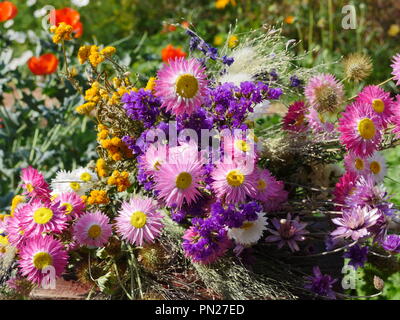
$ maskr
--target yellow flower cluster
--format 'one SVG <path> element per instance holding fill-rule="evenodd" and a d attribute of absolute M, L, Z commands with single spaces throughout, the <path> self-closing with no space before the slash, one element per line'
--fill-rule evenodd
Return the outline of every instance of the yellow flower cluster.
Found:
<path fill-rule="evenodd" d="M 108 46 L 101 50 L 98 46 L 94 45 L 87 45 L 80 47 L 80 48 L 78 52 L 78 59 L 80 63 L 81 64 L 85 63 L 88 59 L 90 63 L 95 68 L 107 58 L 111 57 L 116 52 L 116 48 L 114 47 Z"/>
<path fill-rule="evenodd" d="M 2 254 L 6 253 L 7 247 L 9 243 L 8 238 L 7 236 L 1 236 L 0 234 L 0 254 Z"/>
<path fill-rule="evenodd" d="M 101 204 L 108 204 L 110 200 L 109 199 L 107 195 L 107 191 L 105 190 L 92 190 L 89 196 L 84 196 L 83 199 L 84 200 L 86 204 L 90 205 Z"/>
<path fill-rule="evenodd" d="M 98 128 L 98 133 L 97 137 L 100 145 L 108 151 L 108 155 L 115 161 L 119 161 L 124 158 L 132 158 L 133 154 L 125 144 L 119 137 L 115 137 L 109 138 L 111 135 L 107 127 L 99 123 Z"/>
<path fill-rule="evenodd" d="M 153 91 L 154 90 L 156 78 L 154 77 L 150 77 L 145 88 L 144 89 L 149 91 Z"/>
<path fill-rule="evenodd" d="M 84 115 L 88 115 L 96 106 L 100 101 L 101 97 L 101 90 L 99 82 L 95 81 L 92 85 L 85 93 L 85 97 L 84 97 L 87 102 L 75 108 L 75 111 L 80 114 Z"/>
<path fill-rule="evenodd" d="M 236 6 L 236 1 L 234 0 L 216 0 L 215 3 L 215 7 L 218 9 L 223 9 L 230 3 L 233 5 L 231 6 Z"/>
<path fill-rule="evenodd" d="M 53 26 L 50 28 L 50 32 L 55 34 L 54 35 L 53 38 L 52 37 L 54 43 L 57 44 L 65 40 L 70 40 L 72 39 L 71 35 L 73 30 L 73 27 L 63 22 L 61 22 L 57 28 L 57 26 Z"/>
<path fill-rule="evenodd" d="M 99 176 L 99 177 L 103 177 L 107 176 L 107 172 L 106 161 L 104 159 L 100 158 L 96 161 L 96 171 Z"/>
<path fill-rule="evenodd" d="M 117 186 L 117 188 L 118 192 L 122 192 L 126 190 L 131 184 L 129 180 L 129 173 L 125 171 L 121 172 L 117 170 L 114 170 L 111 176 L 108 178 L 107 183 L 109 185 L 113 185 Z"/>
<path fill-rule="evenodd" d="M 228 40 L 228 47 L 230 48 L 234 48 L 238 45 L 239 41 L 239 38 L 235 35 L 231 35 Z"/>

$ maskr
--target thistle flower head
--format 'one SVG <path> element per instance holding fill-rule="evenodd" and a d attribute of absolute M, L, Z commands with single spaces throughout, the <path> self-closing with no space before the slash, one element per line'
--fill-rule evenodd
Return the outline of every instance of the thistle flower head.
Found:
<path fill-rule="evenodd" d="M 362 53 L 352 53 L 346 57 L 343 61 L 344 73 L 346 78 L 353 81 L 358 82 L 363 80 L 368 77 L 371 73 L 373 69 L 371 58 L 367 55 Z"/>

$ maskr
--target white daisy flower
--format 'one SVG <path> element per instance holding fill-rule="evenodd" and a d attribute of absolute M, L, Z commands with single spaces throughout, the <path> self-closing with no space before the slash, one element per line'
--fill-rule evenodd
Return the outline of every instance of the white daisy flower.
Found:
<path fill-rule="evenodd" d="M 51 183 L 52 191 L 52 195 L 60 194 L 66 192 L 74 192 L 81 196 L 85 194 L 90 188 L 91 183 L 98 180 L 96 174 L 92 171 L 88 169 L 84 168 L 79 168 L 72 171 L 68 171 L 62 170 L 57 172 L 55 180 L 54 178 Z"/>
<path fill-rule="evenodd" d="M 376 182 L 382 182 L 387 172 L 387 168 L 386 163 L 384 158 L 379 152 L 375 152 L 372 156 L 367 159 L 367 166 L 366 171 L 373 176 Z"/>
<path fill-rule="evenodd" d="M 238 243 L 244 245 L 250 245 L 256 243 L 262 236 L 267 224 L 267 219 L 264 215 L 264 212 L 259 212 L 257 220 L 253 221 L 245 221 L 242 226 L 243 227 L 237 228 L 233 228 L 228 230 L 228 236 L 233 239 Z"/>

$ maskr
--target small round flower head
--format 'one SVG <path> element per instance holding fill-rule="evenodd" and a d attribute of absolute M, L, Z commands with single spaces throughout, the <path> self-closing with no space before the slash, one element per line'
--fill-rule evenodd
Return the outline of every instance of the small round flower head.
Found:
<path fill-rule="evenodd" d="M 358 175 L 363 175 L 367 173 L 368 171 L 368 166 L 367 159 L 356 155 L 352 152 L 351 151 L 347 153 L 346 154 L 344 158 L 344 163 L 346 170 L 354 173 Z"/>
<path fill-rule="evenodd" d="M 232 163 L 222 163 L 218 164 L 211 174 L 211 178 L 214 180 L 211 185 L 218 198 L 225 198 L 226 203 L 236 203 L 245 201 L 247 196 L 254 198 L 257 193 L 257 174 L 253 163 L 234 162 Z"/>
<path fill-rule="evenodd" d="M 332 288 L 334 283 L 336 283 L 338 279 L 334 279 L 329 275 L 323 275 L 320 270 L 321 269 L 317 266 L 313 266 L 313 271 L 314 275 L 312 276 L 306 277 L 308 282 L 304 287 L 309 290 L 321 296 L 327 297 L 332 299 L 336 299 L 336 297 L 335 293 Z"/>
<path fill-rule="evenodd" d="M 381 131 L 381 124 L 379 119 L 375 113 L 371 109 L 369 105 L 356 102 L 347 107 L 341 118 L 339 120 L 339 127 L 338 129 L 341 133 L 340 140 L 342 144 L 346 146 L 347 150 L 351 150 L 357 155 L 362 157 L 371 156 L 378 147 L 381 141 L 382 134 Z"/>
<path fill-rule="evenodd" d="M 387 171 L 387 168 L 385 158 L 378 152 L 376 152 L 366 160 L 366 173 L 371 175 L 377 183 L 383 181 Z"/>
<path fill-rule="evenodd" d="M 307 125 L 305 121 L 305 113 L 307 109 L 303 101 L 297 101 L 290 105 L 286 114 L 283 119 L 283 126 L 282 124 L 283 129 L 288 131 L 295 132 L 302 132 L 307 130 Z"/>
<path fill-rule="evenodd" d="M 49 198 L 50 191 L 48 185 L 43 176 L 40 172 L 30 166 L 21 170 L 21 179 L 23 183 L 22 186 L 25 190 L 25 194 L 32 198 L 39 197 L 44 199 Z"/>
<path fill-rule="evenodd" d="M 159 192 L 158 197 L 165 200 L 167 206 L 177 205 L 180 209 L 185 202 L 188 206 L 197 199 L 200 194 L 199 188 L 204 174 L 203 166 L 204 162 L 201 155 L 197 150 L 196 146 L 185 145 L 185 146 L 170 148 L 169 157 L 168 161 L 162 164 L 159 170 L 155 172 L 154 176 L 155 182 L 155 189 Z"/>
<path fill-rule="evenodd" d="M 391 234 L 385 237 L 381 244 L 383 249 L 392 253 L 400 253 L 400 237 L 399 235 Z"/>
<path fill-rule="evenodd" d="M 257 184 L 256 189 L 257 187 L 257 194 L 253 197 L 256 199 L 263 202 L 273 201 L 277 197 L 278 197 L 282 190 L 280 185 L 277 181 L 267 169 L 257 169 L 257 181 L 256 179 Z"/>
<path fill-rule="evenodd" d="M 54 267 L 56 276 L 59 277 L 64 272 L 68 259 L 68 255 L 59 241 L 48 235 L 43 236 L 39 235 L 27 240 L 24 246 L 20 249 L 19 258 L 19 266 L 21 274 L 34 283 L 41 284 L 43 277 L 48 274 L 47 267 Z"/>
<path fill-rule="evenodd" d="M 309 111 L 306 115 L 306 122 L 307 120 L 309 126 L 315 134 L 316 133 L 320 134 L 327 138 L 333 137 L 334 135 L 334 131 L 335 127 L 333 123 L 327 120 L 325 116 L 321 113 L 317 111 L 314 107 L 309 107 Z"/>
<path fill-rule="evenodd" d="M 207 83 L 205 71 L 200 62 L 195 59 L 190 59 L 179 58 L 170 61 L 169 65 L 164 65 L 162 69 L 158 71 L 154 94 L 162 100 L 162 107 L 176 115 L 189 114 L 193 113 L 203 102 L 204 96 L 207 90 Z"/>
<path fill-rule="evenodd" d="M 263 233 L 266 229 L 267 222 L 267 218 L 265 217 L 263 211 L 256 214 L 258 215 L 257 219 L 253 221 L 244 221 L 240 228 L 233 228 L 228 230 L 228 236 L 232 239 L 234 239 L 236 243 L 243 245 L 250 245 L 255 243 L 262 237 Z"/>
<path fill-rule="evenodd" d="M 344 204 L 345 202 L 346 197 L 354 190 L 357 179 L 357 174 L 352 171 L 348 171 L 342 176 L 336 184 L 335 188 L 333 192 L 334 197 L 333 201 L 338 204 Z"/>
<path fill-rule="evenodd" d="M 69 220 L 75 218 L 76 218 L 82 215 L 84 210 L 85 210 L 85 204 L 81 197 L 77 194 L 74 192 L 65 192 L 57 196 L 54 200 L 55 203 L 59 203 L 58 204 L 62 211 L 63 210 L 65 215 L 67 215 L 68 219 Z"/>
<path fill-rule="evenodd" d="M 152 174 L 160 169 L 161 165 L 166 162 L 168 149 L 166 145 L 160 144 L 150 144 L 145 153 L 141 156 L 140 157 L 139 161 L 140 165 L 148 174 Z"/>
<path fill-rule="evenodd" d="M 67 226 L 66 222 L 67 218 L 63 211 L 57 204 L 45 203 L 39 200 L 34 200 L 26 206 L 23 210 L 23 215 L 21 218 L 21 227 L 24 231 L 24 235 L 29 237 L 41 234 L 45 232 L 61 233 Z"/>
<path fill-rule="evenodd" d="M 367 206 L 362 207 L 356 206 L 358 207 L 353 207 L 344 211 L 340 217 L 332 219 L 332 222 L 338 226 L 330 235 L 334 238 L 350 238 L 355 241 L 362 239 L 371 235 L 369 228 L 375 225 L 380 217 L 379 210 L 377 209 L 372 209 Z"/>
<path fill-rule="evenodd" d="M 268 228 L 267 230 L 273 235 L 268 236 L 266 239 L 267 242 L 278 242 L 278 249 L 282 248 L 285 244 L 288 245 L 292 252 L 300 250 L 297 241 L 304 241 L 305 237 L 304 235 L 309 233 L 305 228 L 307 224 L 305 223 L 301 223 L 298 216 L 292 220 L 291 218 L 291 214 L 288 213 L 286 219 L 280 219 L 276 218 L 272 219 L 272 223 L 276 230 Z"/>
<path fill-rule="evenodd" d="M 160 234 L 163 227 L 162 216 L 157 210 L 158 208 L 151 198 L 143 197 L 133 197 L 127 202 L 123 202 L 116 220 L 116 226 L 118 234 L 125 240 L 132 244 L 139 246 L 143 246 L 144 243 L 153 242 Z"/>
<path fill-rule="evenodd" d="M 344 72 L 346 79 L 351 80 L 357 82 L 361 81 L 365 79 L 371 74 L 373 67 L 372 62 L 370 57 L 362 53 L 351 53 L 343 60 Z"/>
<path fill-rule="evenodd" d="M 357 98 L 356 97 L 356 102 L 368 105 L 372 112 L 376 114 L 381 123 L 381 127 L 386 127 L 389 122 L 390 122 L 393 115 L 393 107 L 394 103 L 390 96 L 390 94 L 378 86 L 366 86 L 359 94 Z"/>
<path fill-rule="evenodd" d="M 394 80 L 397 81 L 396 84 L 396 85 L 400 85 L 400 54 L 396 54 L 398 55 L 393 56 L 392 61 L 393 62 L 391 66 L 393 70 L 392 71 L 392 75 L 394 76 Z"/>
<path fill-rule="evenodd" d="M 107 243 L 112 234 L 112 227 L 109 218 L 103 213 L 99 211 L 95 211 L 93 212 L 88 212 L 83 215 L 78 219 L 74 225 L 73 232 L 75 238 L 78 244 L 89 247 L 89 248 L 102 247 Z"/>
<path fill-rule="evenodd" d="M 321 74 L 311 78 L 308 83 L 305 89 L 305 95 L 310 105 L 315 108 L 319 112 L 327 112 L 334 113 L 340 107 L 343 102 L 344 98 L 343 88 L 342 84 L 338 82 L 336 78 L 332 75 L 328 74 Z"/>
<path fill-rule="evenodd" d="M 350 260 L 348 264 L 353 266 L 354 268 L 363 267 L 366 262 L 367 262 L 368 256 L 368 247 L 366 246 L 362 247 L 357 244 L 352 246 L 351 246 L 343 256 L 345 258 L 351 259 Z"/>

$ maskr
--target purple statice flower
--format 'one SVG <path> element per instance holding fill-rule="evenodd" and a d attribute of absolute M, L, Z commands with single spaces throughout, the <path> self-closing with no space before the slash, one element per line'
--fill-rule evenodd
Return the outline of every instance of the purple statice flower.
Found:
<path fill-rule="evenodd" d="M 350 194 L 345 198 L 345 204 L 351 207 L 354 206 L 368 206 L 379 209 L 383 213 L 387 216 L 391 216 L 394 214 L 395 210 L 392 203 L 388 201 L 390 197 L 389 196 L 384 186 L 382 185 L 377 185 L 373 177 L 371 176 L 361 176 L 356 182 L 354 188 Z"/>
<path fill-rule="evenodd" d="M 366 262 L 367 262 L 368 254 L 368 246 L 366 246 L 362 247 L 357 244 L 353 246 L 352 246 L 344 253 L 343 257 L 346 258 L 350 259 L 349 264 L 350 265 L 354 267 L 356 269 L 359 267 L 363 267 Z"/>
<path fill-rule="evenodd" d="M 280 98 L 280 97 L 283 93 L 283 90 L 280 88 L 270 88 L 268 91 L 268 96 L 267 94 L 268 99 L 276 100 Z"/>
<path fill-rule="evenodd" d="M 146 128 L 149 128 L 153 126 L 160 112 L 161 101 L 156 97 L 149 90 L 139 89 L 137 92 L 133 91 L 126 93 L 122 96 L 121 100 L 124 104 L 123 106 L 126 111 L 127 115 L 133 120 L 137 121 L 141 121 Z"/>
<path fill-rule="evenodd" d="M 269 74 L 271 76 L 271 80 L 274 81 L 278 80 L 278 76 L 279 78 L 278 74 L 275 69 L 274 69 L 270 71 Z"/>
<path fill-rule="evenodd" d="M 200 107 L 194 112 L 190 115 L 185 114 L 182 116 L 178 117 L 177 121 L 179 122 L 179 127 L 185 128 L 189 128 L 196 131 L 200 137 L 201 131 L 201 129 L 207 129 L 211 130 L 213 127 L 214 119 L 212 115 L 213 114 L 208 113 L 205 109 Z"/>
<path fill-rule="evenodd" d="M 216 219 L 210 218 L 205 219 L 199 218 L 193 218 L 191 227 L 185 231 L 182 245 L 186 256 L 190 258 L 194 262 L 205 264 L 209 264 L 214 262 L 226 252 L 232 244 L 227 235 L 227 231 Z"/>
<path fill-rule="evenodd" d="M 295 75 L 294 75 L 290 77 L 290 86 L 293 87 L 297 87 L 301 84 L 301 80 Z"/>
<path fill-rule="evenodd" d="M 321 269 L 317 266 L 313 266 L 313 271 L 314 275 L 306 278 L 307 282 L 304 287 L 309 290 L 321 296 L 327 297 L 332 299 L 336 299 L 336 297 L 335 293 L 332 288 L 333 284 L 337 282 L 337 279 L 333 279 L 330 275 L 323 275 L 320 270 Z"/>
<path fill-rule="evenodd" d="M 211 206 L 211 215 L 216 221 L 222 225 L 226 225 L 230 228 L 240 228 L 245 221 L 255 221 L 258 217 L 257 213 L 262 212 L 262 206 L 254 201 L 249 202 L 241 205 L 237 208 L 235 205 L 231 204 L 225 207 L 224 207 L 220 201 L 218 201 Z"/>
<path fill-rule="evenodd" d="M 387 251 L 395 253 L 400 253 L 400 237 L 399 235 L 391 234 L 389 235 L 387 235 L 381 243 L 383 249 L 384 249 Z"/>
<path fill-rule="evenodd" d="M 234 62 L 234 58 L 233 57 L 229 57 L 225 55 L 225 56 L 222 57 L 222 62 L 228 66 L 229 66 Z"/>
<path fill-rule="evenodd" d="M 176 205 L 171 207 L 171 216 L 174 221 L 178 223 L 182 223 L 187 218 L 197 217 L 201 217 L 204 216 L 205 211 L 204 209 L 209 199 L 208 197 L 203 197 L 199 199 L 193 204 L 189 205 L 185 204 L 180 208 L 179 209 Z"/>
<path fill-rule="evenodd" d="M 341 217 L 335 218 L 331 221 L 338 226 L 331 234 L 332 237 L 337 238 L 350 238 L 355 241 L 373 235 L 371 231 L 371 227 L 375 225 L 380 217 L 379 209 L 373 209 L 367 206 L 363 207 L 357 206 L 343 211 Z"/>
<path fill-rule="evenodd" d="M 304 241 L 305 239 L 304 235 L 309 233 L 305 228 L 307 224 L 305 223 L 301 223 L 298 216 L 292 220 L 289 212 L 286 219 L 280 219 L 276 218 L 272 219 L 272 223 L 276 230 L 268 228 L 266 229 L 273 234 L 265 238 L 267 242 L 278 242 L 278 249 L 282 248 L 286 244 L 288 245 L 292 252 L 300 250 L 297 241 Z"/>

